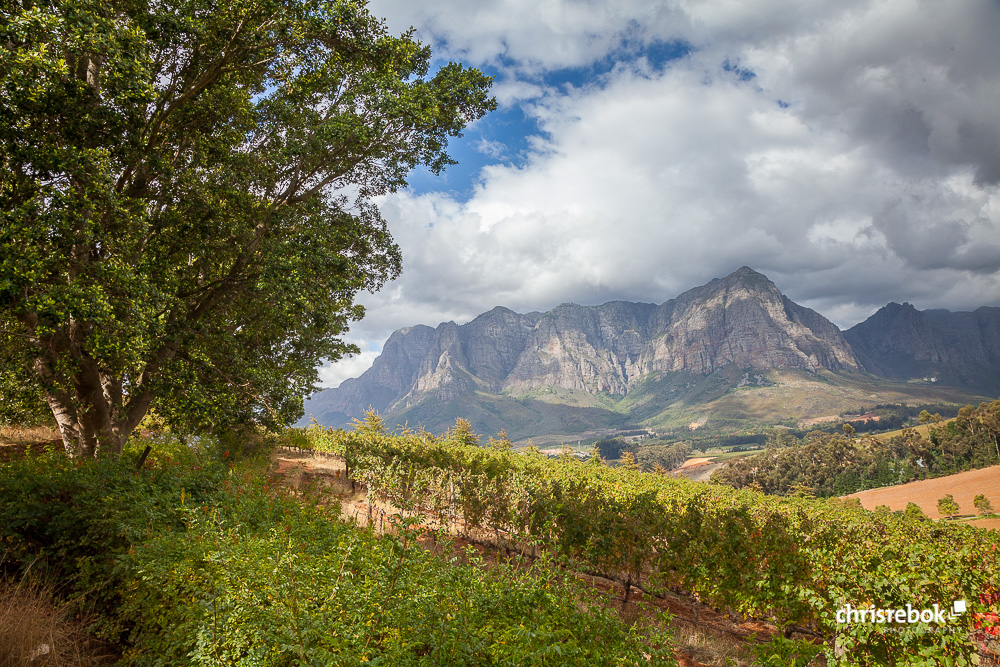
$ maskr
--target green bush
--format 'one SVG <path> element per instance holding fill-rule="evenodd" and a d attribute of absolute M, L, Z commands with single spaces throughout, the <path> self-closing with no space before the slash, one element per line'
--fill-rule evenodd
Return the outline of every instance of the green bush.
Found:
<path fill-rule="evenodd" d="M 30 571 L 32 576 L 58 583 L 61 589 L 89 610 L 115 609 L 127 574 L 121 571 L 120 558 L 133 546 L 159 532 L 184 529 L 184 514 L 180 511 L 185 503 L 213 503 L 228 473 L 228 467 L 194 449 L 187 452 L 180 450 L 153 469 L 136 470 L 135 454 L 92 461 L 74 460 L 57 451 L 29 455 L 0 467 L 0 542 L 3 546 L 0 563 L 6 571 Z"/>
<path fill-rule="evenodd" d="M 397 536 L 379 536 L 324 517 L 320 511 L 292 499 L 254 492 L 248 487 L 217 508 L 191 511 L 188 531 L 162 534 L 139 547 L 131 560 L 137 576 L 127 592 L 126 613 L 137 621 L 135 644 L 125 658 L 128 665 L 262 665 L 311 664 L 457 665 L 644 664 L 643 651 L 671 663 L 668 640 L 658 634 L 651 649 L 634 630 L 600 607 L 579 610 L 588 603 L 583 590 L 552 569 L 521 570 L 502 564 L 489 568 L 451 563 L 414 544 L 415 532 L 404 529 Z"/>
<path fill-rule="evenodd" d="M 379 536 L 340 521 L 325 510 L 271 487 L 262 467 L 229 463 L 229 449 L 218 453 L 219 442 L 160 440 L 143 469 L 136 469 L 137 447 L 122 456 L 80 463 L 57 453 L 34 454 L 0 467 L 0 556 L 3 568 L 44 576 L 98 618 L 99 634 L 125 643 L 124 665 L 211 665 L 376 664 L 511 665 L 556 664 L 647 665 L 645 654 L 661 664 L 673 664 L 669 641 L 661 631 L 625 624 L 606 609 L 597 595 L 549 566 L 459 564 L 417 546 L 415 529 L 404 528 L 396 536 Z"/>

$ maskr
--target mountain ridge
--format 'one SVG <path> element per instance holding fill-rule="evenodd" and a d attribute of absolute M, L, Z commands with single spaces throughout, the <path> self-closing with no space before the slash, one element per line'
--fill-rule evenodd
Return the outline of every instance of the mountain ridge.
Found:
<path fill-rule="evenodd" d="M 911 304 L 890 302 L 866 320 L 845 331 L 845 336 L 857 354 L 864 370 L 880 376 L 901 379 L 928 377 L 949 385 L 962 386 L 995 394 L 1000 376 L 1000 308 L 984 306 L 970 312 L 953 312 L 941 309 L 919 311 Z"/>
<path fill-rule="evenodd" d="M 564 303 L 544 313 L 521 314 L 500 305 L 461 325 L 450 322 L 401 328 L 391 335 L 369 371 L 334 388 L 323 390 L 307 402 L 306 410 L 327 426 L 342 426 L 372 406 L 391 421 L 399 416 L 439 431 L 463 411 L 479 414 L 494 426 L 504 413 L 516 420 L 547 422 L 555 404 L 572 406 L 583 425 L 594 426 L 627 418 L 626 397 L 640 386 L 655 408 L 676 409 L 692 386 L 711 381 L 728 391 L 739 376 L 756 373 L 767 383 L 766 374 L 801 373 L 805 379 L 853 375 L 908 382 L 936 370 L 943 383 L 991 392 L 1000 381 L 1000 309 L 978 309 L 979 315 L 935 311 L 928 314 L 892 303 L 844 333 L 824 316 L 789 299 L 765 276 L 745 266 L 730 274 L 689 290 L 661 304 L 613 301 L 593 307 Z M 654 388 L 667 377 L 671 390 L 659 398 Z M 577 418 L 560 407 L 560 425 Z M 985 371 L 976 371 L 976 363 L 985 363 Z M 946 372 L 948 364 L 959 370 Z"/>

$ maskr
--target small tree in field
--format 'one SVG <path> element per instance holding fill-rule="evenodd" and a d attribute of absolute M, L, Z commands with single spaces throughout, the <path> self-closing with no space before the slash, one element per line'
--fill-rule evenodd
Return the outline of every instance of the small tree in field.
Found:
<path fill-rule="evenodd" d="M 952 494 L 948 494 L 937 501 L 937 506 L 940 513 L 947 518 L 954 517 L 960 511 L 960 507 L 954 499 Z"/>
<path fill-rule="evenodd" d="M 921 508 L 915 502 L 909 502 L 903 512 L 904 516 L 911 519 L 916 519 L 925 520 L 928 518 Z"/>
<path fill-rule="evenodd" d="M 994 513 L 994 509 L 989 499 L 983 494 L 978 494 L 974 499 L 973 504 L 980 513 L 984 515 L 989 515 Z"/>

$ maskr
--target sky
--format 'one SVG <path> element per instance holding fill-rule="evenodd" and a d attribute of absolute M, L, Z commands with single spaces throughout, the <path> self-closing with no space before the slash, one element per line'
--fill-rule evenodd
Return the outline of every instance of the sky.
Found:
<path fill-rule="evenodd" d="M 360 295 L 368 314 L 344 337 L 363 351 L 320 370 L 324 387 L 366 371 L 393 330 L 418 324 L 463 323 L 500 304 L 519 312 L 548 310 L 566 301 L 590 306 L 617 299 L 659 304 L 746 264 L 769 277 L 791 300 L 818 311 L 846 330 L 891 301 L 958 311 L 1000 305 L 1000 2 L 995 0 L 493 0 L 371 0 L 368 8 L 398 34 L 411 27 L 442 63 L 455 60 L 493 75 L 498 110 L 471 125 L 448 149 L 460 163 L 439 177 L 416 171 L 409 188 L 376 201 L 403 253 L 403 274 L 377 293 Z"/>

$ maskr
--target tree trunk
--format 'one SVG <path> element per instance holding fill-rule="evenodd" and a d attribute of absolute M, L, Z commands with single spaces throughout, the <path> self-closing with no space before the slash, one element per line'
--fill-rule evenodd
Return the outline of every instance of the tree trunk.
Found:
<path fill-rule="evenodd" d="M 127 377 L 105 368 L 87 351 L 86 339 L 93 326 L 70 319 L 68 326 L 54 333 L 37 335 L 38 315 L 31 313 L 20 317 L 28 332 L 29 343 L 35 350 L 34 370 L 45 392 L 47 404 L 58 426 L 67 454 L 73 457 L 93 458 L 100 453 L 120 454 L 125 443 L 151 407 L 154 398 L 149 385 L 161 365 L 175 354 L 174 346 L 167 344 L 161 346 L 151 357 L 138 377 Z M 126 394 L 125 387 L 132 390 Z"/>
<path fill-rule="evenodd" d="M 77 417 L 77 411 L 70 400 L 63 392 L 49 391 L 46 395 L 47 402 L 57 423 L 66 453 L 75 458 L 93 458 L 96 454 L 96 443 L 93 437 L 84 433 Z"/>
<path fill-rule="evenodd" d="M 145 391 L 131 398 L 127 405 L 122 405 L 121 391 L 116 394 L 115 387 L 119 384 L 98 371 L 95 364 L 83 362 L 72 380 L 73 391 L 58 388 L 50 365 L 39 358 L 34 365 L 41 378 L 50 380 L 46 395 L 48 405 L 58 426 L 67 454 L 75 458 L 94 458 L 100 453 L 120 454 L 126 441 L 148 411 L 152 401 L 152 395 Z"/>
<path fill-rule="evenodd" d="M 102 400 L 94 400 L 94 397 L 78 396 L 75 401 L 64 392 L 52 391 L 46 393 L 47 401 L 59 428 L 67 455 L 76 458 L 94 458 L 100 453 L 109 453 L 120 454 L 124 444 L 131 432 L 122 433 L 122 429 L 115 427 Z"/>

